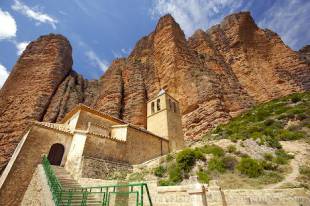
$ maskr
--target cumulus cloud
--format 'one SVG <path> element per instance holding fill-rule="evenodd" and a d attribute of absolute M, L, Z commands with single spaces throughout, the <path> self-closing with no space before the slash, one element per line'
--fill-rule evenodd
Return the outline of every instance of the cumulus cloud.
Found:
<path fill-rule="evenodd" d="M 0 30 L 0 40 L 7 39 L 9 39 L 15 37 L 16 35 L 17 28 L 15 20 L 10 14 L 9 12 L 3 11 L 0 7 L 0 25 L 1 23 Z"/>
<path fill-rule="evenodd" d="M 274 5 L 264 12 L 264 18 L 258 22 L 258 26 L 268 28 L 276 32 L 280 35 L 284 42 L 294 49 L 298 49 L 304 45 L 309 44 L 310 36 L 309 28 L 310 28 L 309 12 L 310 8 L 310 1 L 294 0 L 287 0 L 283 1 L 277 1 Z"/>
<path fill-rule="evenodd" d="M 6 66 L 5 68 L 1 63 L 0 66 L 0 90 L 1 88 L 9 75 L 9 73 L 7 69 L 6 70 Z"/>
<path fill-rule="evenodd" d="M 56 24 L 58 23 L 57 19 L 54 18 L 49 15 L 42 12 L 35 8 L 32 8 L 28 6 L 22 2 L 18 0 L 15 0 L 14 3 L 11 8 L 16 11 L 19 12 L 29 18 L 35 20 L 38 24 L 42 23 L 46 23 L 51 25 L 55 30 L 56 28 Z"/>
<path fill-rule="evenodd" d="M 108 62 L 106 60 L 99 58 L 95 52 L 91 50 L 90 50 L 86 52 L 85 53 L 85 54 L 88 58 L 89 59 L 91 64 L 96 67 L 97 67 L 104 72 L 106 71 L 104 70 L 106 70 L 108 66 Z"/>
<path fill-rule="evenodd" d="M 186 36 L 190 36 L 195 30 L 199 28 L 206 29 L 215 24 L 220 22 L 220 21 L 224 16 L 237 10 L 242 6 L 242 0 L 205 0 L 186 0 L 188 1 L 180 0 L 156 0 L 151 10 L 151 16 L 155 18 L 170 13 L 180 25 L 186 35 Z"/>
<path fill-rule="evenodd" d="M 17 55 L 21 55 L 22 53 L 30 42 L 26 41 L 22 42 L 16 43 L 17 53 Z"/>

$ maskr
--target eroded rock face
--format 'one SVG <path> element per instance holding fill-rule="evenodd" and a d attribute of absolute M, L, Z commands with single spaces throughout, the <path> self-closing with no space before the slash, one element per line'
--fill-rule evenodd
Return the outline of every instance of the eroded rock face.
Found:
<path fill-rule="evenodd" d="M 299 52 L 295 52 L 285 45 L 277 34 L 269 30 L 260 29 L 247 11 L 227 16 L 220 24 L 206 31 L 198 30 L 190 38 L 186 39 L 180 27 L 169 14 L 161 18 L 153 32 L 139 40 L 129 57 L 114 60 L 103 76 L 98 80 L 86 80 L 71 69 L 72 64 L 71 49 L 69 42 L 63 37 L 59 35 L 50 35 L 42 37 L 30 44 L 18 61 L 0 93 L 0 167 L 5 164 L 19 141 L 20 135 L 26 127 L 30 120 L 34 120 L 54 122 L 60 121 L 66 113 L 79 103 L 83 103 L 94 108 L 142 127 L 146 127 L 146 104 L 149 99 L 155 97 L 162 87 L 180 102 L 182 117 L 183 129 L 186 139 L 193 139 L 201 137 L 205 132 L 219 124 L 227 121 L 241 112 L 256 104 L 286 95 L 295 92 L 310 90 L 310 69 L 306 59 L 309 53 L 309 46 Z"/>
<path fill-rule="evenodd" d="M 32 120 L 54 122 L 60 120 L 72 107 L 81 102 L 90 105 L 95 101 L 97 93 L 98 81 L 86 81 L 79 75 L 72 71 L 72 50 L 70 44 L 66 38 L 60 35 L 52 35 L 43 36 L 29 44 L 24 52 L 20 57 L 6 82 L 0 91 L 0 171 L 1 171 L 13 152 L 21 137 L 22 133 Z"/>

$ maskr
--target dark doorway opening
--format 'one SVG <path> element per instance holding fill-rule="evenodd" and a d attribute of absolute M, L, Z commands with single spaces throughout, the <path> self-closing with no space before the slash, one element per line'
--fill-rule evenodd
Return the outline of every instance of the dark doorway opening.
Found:
<path fill-rule="evenodd" d="M 49 159 L 50 164 L 55 165 L 60 165 L 63 157 L 64 151 L 64 146 L 62 144 L 56 143 L 57 144 L 53 144 L 50 149 L 48 156 L 48 161 Z"/>

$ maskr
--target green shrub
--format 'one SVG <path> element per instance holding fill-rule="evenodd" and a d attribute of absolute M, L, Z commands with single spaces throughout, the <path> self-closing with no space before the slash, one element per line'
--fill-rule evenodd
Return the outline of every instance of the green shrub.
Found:
<path fill-rule="evenodd" d="M 223 149 L 220 147 L 216 145 L 205 145 L 202 149 L 203 152 L 207 154 L 213 154 L 215 156 L 219 156 L 217 157 L 224 156 L 225 153 Z"/>
<path fill-rule="evenodd" d="M 211 171 L 216 171 L 221 173 L 225 172 L 226 168 L 225 170 L 225 166 L 222 158 L 218 157 L 213 157 L 208 163 L 208 170 Z"/>
<path fill-rule="evenodd" d="M 202 152 L 198 150 L 194 150 L 189 148 L 187 148 L 177 154 L 176 159 L 176 160 L 178 167 L 186 173 L 190 172 L 194 165 L 195 165 L 197 157 L 198 158 L 202 158 L 203 156 Z"/>
<path fill-rule="evenodd" d="M 241 173 L 242 174 L 246 175 L 251 178 L 259 177 L 259 176 L 263 174 L 263 168 L 262 166 L 257 160 L 249 158 L 242 158 L 237 167 L 237 168 Z"/>
<path fill-rule="evenodd" d="M 227 147 L 227 151 L 230 153 L 235 153 L 237 151 L 236 146 L 232 145 L 230 145 Z"/>
<path fill-rule="evenodd" d="M 280 149 L 282 148 L 282 146 L 278 140 L 279 139 L 275 139 L 277 138 L 267 136 L 266 138 L 265 136 L 265 140 L 267 144 L 267 145 L 273 148 Z"/>
<path fill-rule="evenodd" d="M 209 175 L 207 171 L 201 170 L 202 171 L 198 171 L 197 174 L 199 182 L 205 184 L 209 182 L 210 180 L 210 179 Z"/>
<path fill-rule="evenodd" d="M 261 160 L 261 164 L 263 168 L 263 169 L 268 170 L 277 170 L 278 166 L 278 165 L 272 162 L 263 160 L 262 162 Z"/>
<path fill-rule="evenodd" d="M 277 137 L 277 139 L 285 141 L 294 140 L 300 139 L 305 137 L 305 134 L 303 132 L 293 131 L 288 130 L 284 129 L 282 130 L 280 130 L 276 137 Z"/>
<path fill-rule="evenodd" d="M 264 155 L 264 159 L 268 161 L 272 161 L 273 157 L 274 156 L 270 153 L 265 153 Z"/>
<path fill-rule="evenodd" d="M 309 166 L 304 165 L 300 167 L 299 170 L 299 171 L 301 175 L 305 175 L 306 177 L 310 178 L 310 166 Z"/>
<path fill-rule="evenodd" d="M 291 99 L 291 100 L 293 103 L 297 103 L 297 102 L 301 101 L 301 97 L 296 95 L 297 96 L 293 96 Z"/>
<path fill-rule="evenodd" d="M 234 170 L 236 165 L 237 165 L 238 162 L 236 158 L 232 156 L 225 156 L 225 158 L 224 156 L 222 160 L 225 168 L 225 169 L 232 170 Z"/>
<path fill-rule="evenodd" d="M 196 148 L 193 150 L 196 160 L 205 160 L 205 158 L 203 152 L 201 148 Z"/>
<path fill-rule="evenodd" d="M 161 165 L 157 167 L 154 169 L 154 175 L 158 177 L 163 177 L 165 174 L 167 170 L 166 169 L 166 168 Z"/>
<path fill-rule="evenodd" d="M 168 155 L 167 153 L 166 160 L 168 162 L 169 162 L 173 160 L 174 158 L 174 156 L 173 155 L 169 153 Z"/>
<path fill-rule="evenodd" d="M 287 164 L 289 160 L 294 158 L 294 156 L 292 155 L 287 154 L 284 150 L 280 149 L 281 150 L 277 150 L 275 153 L 276 157 L 273 159 L 273 163 L 274 162 L 278 164 L 283 164 L 281 165 Z"/>
<path fill-rule="evenodd" d="M 169 175 L 169 179 L 171 183 L 175 184 L 179 183 L 183 180 L 182 173 L 181 169 L 176 165 L 171 165 L 168 170 Z"/>
<path fill-rule="evenodd" d="M 276 172 L 265 172 L 264 175 L 262 175 L 259 181 L 262 184 L 274 184 L 279 182 L 283 180 L 285 178 L 282 175 Z"/>
<path fill-rule="evenodd" d="M 173 183 L 168 179 L 161 179 L 161 181 L 160 179 L 158 183 L 159 185 L 160 186 L 167 186 L 174 185 L 174 183 Z"/>
<path fill-rule="evenodd" d="M 266 126 L 270 126 L 275 123 L 275 120 L 271 119 L 268 119 L 264 121 L 264 125 Z"/>

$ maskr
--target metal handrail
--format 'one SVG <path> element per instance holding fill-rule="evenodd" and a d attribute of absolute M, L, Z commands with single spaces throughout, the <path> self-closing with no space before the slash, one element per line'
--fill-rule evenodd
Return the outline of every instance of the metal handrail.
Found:
<path fill-rule="evenodd" d="M 42 164 L 46 175 L 47 176 L 48 184 L 52 193 L 53 199 L 56 206 L 68 206 L 72 205 L 72 201 L 74 196 L 81 195 L 82 198 L 79 203 L 82 206 L 86 206 L 87 204 L 88 198 L 90 194 L 97 195 L 102 195 L 102 200 L 98 201 L 102 206 L 109 206 L 110 196 L 112 194 L 136 194 L 136 206 L 144 206 L 143 198 L 144 188 L 147 194 L 149 205 L 152 206 L 152 202 L 147 184 L 145 183 L 138 183 L 126 184 L 112 185 L 102 186 L 88 187 L 72 188 L 68 188 L 64 189 L 58 179 L 46 156 L 44 155 L 42 160 Z M 116 192 L 117 188 L 126 188 L 131 189 L 126 192 Z M 135 186 L 139 188 L 139 191 L 134 191 Z M 109 190 L 112 189 L 112 191 Z"/>

